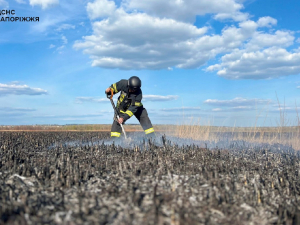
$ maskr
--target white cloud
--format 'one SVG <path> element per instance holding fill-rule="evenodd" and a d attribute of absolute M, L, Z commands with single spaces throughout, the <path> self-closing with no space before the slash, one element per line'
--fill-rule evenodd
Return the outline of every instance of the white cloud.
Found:
<path fill-rule="evenodd" d="M 251 106 L 235 106 L 235 107 L 232 107 L 233 109 L 252 109 L 252 107 Z M 262 102 L 260 102 L 260 105 Z M 261 101 L 261 100 L 260 100 Z M 263 102 L 264 102 L 264 101 Z"/>
<path fill-rule="evenodd" d="M 5 107 L 0 107 L 0 111 L 9 112 L 17 112 L 15 111 L 23 112 L 27 112 L 36 111 L 35 109 L 29 108 L 21 108 Z"/>
<path fill-rule="evenodd" d="M 263 79 L 272 78 L 290 75 L 295 75 L 300 73 L 300 53 L 293 53 L 289 52 L 285 49 L 277 47 L 272 47 L 266 49 L 262 51 L 248 52 L 245 50 L 239 50 L 227 55 L 223 56 L 220 64 L 213 65 L 208 67 L 208 71 L 218 70 L 217 75 L 230 79 Z"/>
<path fill-rule="evenodd" d="M 67 44 L 68 42 L 67 38 L 64 36 L 62 36 L 62 38 L 63 44 Z"/>
<path fill-rule="evenodd" d="M 77 97 L 75 101 L 76 104 L 81 104 L 85 102 L 92 102 L 97 103 L 104 102 L 108 102 L 110 101 L 106 98 L 102 98 L 98 99 L 100 98 L 88 97 Z"/>
<path fill-rule="evenodd" d="M 51 44 L 49 47 L 49 49 L 55 48 L 55 45 Z"/>
<path fill-rule="evenodd" d="M 15 0 L 17 3 L 22 4 L 26 4 L 25 0 Z"/>
<path fill-rule="evenodd" d="M 271 27 L 273 25 L 277 25 L 277 20 L 271 17 L 267 16 L 268 17 L 261 17 L 258 21 L 257 23 L 259 27 Z"/>
<path fill-rule="evenodd" d="M 90 19 L 95 19 L 101 17 L 105 17 L 110 15 L 113 14 L 116 8 L 114 1 L 102 0 L 95 0 L 92 4 L 90 1 L 87 5 L 87 11 Z"/>
<path fill-rule="evenodd" d="M 297 89 L 300 89 L 300 86 L 297 86 Z"/>
<path fill-rule="evenodd" d="M 30 88 L 30 87 L 26 85 L 8 84 L 1 84 L 0 82 L 0 96 L 9 95 L 40 95 L 47 94 L 47 91 L 40 88 Z"/>
<path fill-rule="evenodd" d="M 293 32 L 285 31 L 281 31 L 277 30 L 274 34 L 270 34 L 257 32 L 256 31 L 252 38 L 247 44 L 245 50 L 260 49 L 267 47 L 272 47 L 276 46 L 283 47 L 287 47 L 293 44 L 295 38 L 294 37 L 292 33 Z"/>
<path fill-rule="evenodd" d="M 197 15 L 214 14 L 221 14 L 221 13 L 230 15 L 235 14 L 241 9 L 243 8 L 243 5 L 234 0 L 225 0 L 221 1 L 217 0 L 175 0 L 163 0 L 165 1 L 157 0 L 126 0 L 123 5 L 126 9 L 137 10 L 142 10 L 146 12 L 150 15 L 162 18 L 170 18 L 181 21 L 188 22 L 194 22 Z"/>
<path fill-rule="evenodd" d="M 281 107 L 277 106 L 276 109 L 269 110 L 271 111 L 269 112 L 276 113 L 280 113 L 278 112 L 285 113 L 297 113 L 297 111 L 300 112 L 300 107 L 287 107 L 289 106 Z"/>
<path fill-rule="evenodd" d="M 93 23 L 94 34 L 90 36 L 86 36 L 82 42 L 78 41 L 74 44 L 74 49 L 83 49 L 84 53 L 89 54 L 93 60 L 92 65 L 107 68 L 134 69 L 166 69 L 170 67 L 187 68 L 197 68 L 203 65 L 211 58 L 220 53 L 229 51 L 238 47 L 256 31 L 246 26 L 240 28 L 234 27 L 229 27 L 223 30 L 221 35 L 204 35 L 207 30 L 207 27 L 198 28 L 190 24 L 180 22 L 170 19 L 158 19 L 142 13 L 135 13 L 129 14 L 119 9 L 112 19 L 107 19 Z"/>
<path fill-rule="evenodd" d="M 5 9 L 9 7 L 9 6 L 8 2 L 4 0 L 0 0 L 0 7 L 3 7 Z"/>
<path fill-rule="evenodd" d="M 236 109 L 246 108 L 246 107 L 258 105 L 263 105 L 267 104 L 271 102 L 270 100 L 258 99 L 247 99 L 239 97 L 238 97 L 231 100 L 226 100 L 208 99 L 203 102 L 206 104 L 217 106 L 233 107 Z"/>
<path fill-rule="evenodd" d="M 55 15 L 55 17 L 53 16 L 47 15 L 38 23 L 33 24 L 31 28 L 32 29 L 32 33 L 40 32 L 44 32 L 48 30 L 51 26 L 52 27 L 56 26 L 56 24 L 60 23 L 65 20 L 66 20 L 66 17 L 61 15 Z"/>
<path fill-rule="evenodd" d="M 243 111 L 241 112 L 246 111 L 253 110 L 256 108 L 253 106 L 237 106 L 229 108 L 228 107 L 227 111 L 234 112 Z M 261 104 L 260 102 L 259 104 Z"/>
<path fill-rule="evenodd" d="M 63 45 L 59 47 L 55 50 L 58 51 L 59 55 L 60 54 L 64 53 L 62 51 L 65 47 L 65 45 Z"/>
<path fill-rule="evenodd" d="M 43 8 L 41 9 L 45 9 L 51 6 L 55 5 L 59 3 L 59 0 L 29 0 L 30 5 L 35 6 L 35 5 L 39 5 Z"/>
<path fill-rule="evenodd" d="M 250 14 L 239 12 L 243 8 L 242 1 L 232 0 L 219 1 L 215 0 L 179 0 L 173 1 L 147 0 L 143 1 L 135 0 L 124 0 L 118 9 L 114 1 L 102 0 L 97 0 L 87 4 L 87 11 L 91 19 L 101 18 L 93 24 L 93 35 L 85 36 L 82 41 L 76 41 L 73 47 L 89 55 L 92 61 L 92 66 L 97 66 L 105 68 L 115 68 L 127 70 L 152 69 L 163 69 L 176 68 L 189 69 L 198 68 L 206 64 L 209 60 L 219 56 L 221 57 L 220 63 L 208 67 L 205 71 L 216 71 L 219 76 L 230 79 L 264 79 L 290 75 L 299 73 L 298 53 L 294 50 L 288 52 L 285 48 L 292 46 L 295 40 L 294 32 L 271 29 L 264 29 L 277 25 L 277 20 L 271 17 L 262 17 L 255 21 L 249 20 Z M 192 23 L 197 15 L 205 14 L 214 14 L 214 19 L 233 19 L 240 22 L 236 25 L 227 26 L 218 34 L 208 34 L 209 27 L 196 27 Z"/>
<path fill-rule="evenodd" d="M 247 13 L 238 12 L 234 12 L 232 13 L 219 13 L 213 17 L 215 18 L 213 19 L 220 20 L 233 19 L 235 21 L 245 21 L 249 18 L 249 14 Z"/>
<path fill-rule="evenodd" d="M 206 64 L 208 60 L 213 58 L 220 54 L 227 53 L 240 48 L 246 44 L 248 49 L 261 48 L 268 46 L 287 46 L 293 43 L 294 38 L 290 32 L 277 31 L 273 34 L 271 34 L 256 30 L 260 27 L 274 25 L 276 24 L 276 20 L 270 17 L 266 17 L 260 18 L 257 22 L 249 20 L 240 22 L 237 27 L 233 26 L 224 28 L 220 35 L 205 35 L 209 28 L 205 27 L 199 28 L 189 23 L 176 21 L 177 17 L 172 15 L 167 15 L 160 18 L 152 16 L 151 12 L 159 6 L 164 8 L 164 4 L 169 7 L 170 1 L 139 1 L 131 0 L 124 4 L 128 9 L 139 8 L 143 10 L 148 10 L 147 13 L 141 12 L 127 12 L 122 8 L 110 7 L 114 12 L 109 13 L 108 17 L 93 23 L 93 35 L 83 37 L 83 41 L 76 41 L 73 47 L 76 49 L 83 49 L 84 53 L 90 55 L 92 60 L 92 66 L 97 66 L 105 68 L 134 69 L 166 69 L 175 67 L 180 68 L 198 68 Z M 229 0 L 223 2 L 232 6 L 235 12 L 241 8 L 241 5 Z M 187 2 L 197 5 L 199 1 L 176 2 L 189 8 L 193 8 L 190 6 L 186 6 Z M 96 1 L 90 4 L 112 4 L 110 1 Z M 211 4 L 207 1 L 201 1 L 201 4 Z M 204 9 L 206 13 L 215 11 Z M 215 67 L 210 67 L 209 70 L 215 69 Z M 183 12 L 186 14 L 185 8 Z"/>
<path fill-rule="evenodd" d="M 252 106 L 238 106 L 230 107 L 226 107 L 226 105 L 224 106 L 227 108 L 215 108 L 211 110 L 214 112 L 222 112 L 222 113 L 226 112 L 230 112 L 232 113 L 237 112 L 241 112 L 253 110 L 256 108 Z"/>
<path fill-rule="evenodd" d="M 174 95 L 161 96 L 159 95 L 143 95 L 143 97 L 142 101 L 168 101 L 177 100 L 178 98 L 178 96 Z"/>
<path fill-rule="evenodd" d="M 59 26 L 56 30 L 57 31 L 59 31 L 71 29 L 75 29 L 75 25 L 67 24 L 63 24 Z"/>
<path fill-rule="evenodd" d="M 294 39 L 293 32 L 289 31 L 284 31 L 278 30 L 274 32 L 266 33 L 257 30 L 258 27 L 269 27 L 277 23 L 276 19 L 269 17 L 262 17 L 257 22 L 251 21 L 245 21 L 239 24 L 242 27 L 250 33 L 250 39 L 245 43 L 243 48 L 236 49 L 230 53 L 223 55 L 219 64 L 209 66 L 206 70 L 209 71 L 218 71 L 217 74 L 225 78 L 232 79 L 265 79 L 296 74 L 300 74 L 299 59 L 300 53 L 295 52 L 295 53 L 288 52 L 285 48 L 294 44 Z"/>
<path fill-rule="evenodd" d="M 65 48 L 65 46 L 63 45 L 59 47 L 55 50 L 57 50 L 59 51 Z"/>
<path fill-rule="evenodd" d="M 50 1 L 54 3 L 56 2 L 60 4 L 54 7 L 49 10 L 44 10 L 43 15 L 35 15 L 40 17 L 40 21 L 37 23 L 30 23 L 31 30 L 30 34 L 35 36 L 35 40 L 38 32 L 46 32 L 44 35 L 39 35 L 39 39 L 41 38 L 45 38 L 46 34 L 49 37 L 50 34 L 54 35 L 58 32 L 62 32 L 68 29 L 76 29 L 78 22 L 78 20 L 83 21 L 79 18 L 85 18 L 86 16 L 85 7 L 87 0 L 72 1 L 68 1 L 65 0 L 61 1 Z"/>
<path fill-rule="evenodd" d="M 179 107 L 175 108 L 166 108 L 161 110 L 164 111 L 175 111 L 173 112 L 180 111 L 199 111 L 202 109 L 199 107 Z"/>

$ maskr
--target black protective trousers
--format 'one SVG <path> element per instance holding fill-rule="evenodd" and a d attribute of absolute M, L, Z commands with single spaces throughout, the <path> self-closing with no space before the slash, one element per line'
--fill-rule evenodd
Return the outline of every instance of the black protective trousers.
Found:
<path fill-rule="evenodd" d="M 137 111 L 134 115 L 137 118 L 145 132 L 146 136 L 150 138 L 154 138 L 155 136 L 153 127 L 148 115 L 147 110 L 142 106 L 143 107 L 139 107 Z M 115 120 L 114 121 L 111 128 L 111 137 L 120 137 L 122 132 L 122 129 L 119 123 Z"/>

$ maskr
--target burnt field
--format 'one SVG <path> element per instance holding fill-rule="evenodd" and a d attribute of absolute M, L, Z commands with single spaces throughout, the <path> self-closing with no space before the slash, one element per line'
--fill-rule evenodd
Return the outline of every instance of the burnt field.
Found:
<path fill-rule="evenodd" d="M 174 225 L 181 224 L 300 224 L 300 154 L 290 147 L 281 145 L 257 145 L 244 142 L 219 141 L 218 143 L 194 142 L 161 136 L 154 142 L 144 141 L 141 135 L 131 133 L 131 142 L 112 143 L 109 139 L 109 132 L 0 132 L 0 224 L 170 224 Z"/>

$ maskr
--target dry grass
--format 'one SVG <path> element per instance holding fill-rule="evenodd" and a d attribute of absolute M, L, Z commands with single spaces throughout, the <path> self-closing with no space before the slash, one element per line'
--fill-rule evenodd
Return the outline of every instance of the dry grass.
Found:
<path fill-rule="evenodd" d="M 296 150 L 300 150 L 300 126 L 289 126 L 267 127 L 218 127 L 207 125 L 203 125 L 195 123 L 191 123 L 187 125 L 184 124 L 175 126 L 175 129 L 169 130 L 169 134 L 176 137 L 189 139 L 201 141 L 207 141 L 216 142 L 225 138 L 234 141 L 244 141 L 252 143 L 256 143 L 279 144 L 287 145 L 292 147 Z"/>
<path fill-rule="evenodd" d="M 296 150 L 300 150 L 300 121 L 298 117 L 298 122 L 297 126 L 289 126 L 280 124 L 276 127 L 259 127 L 255 126 L 251 127 L 221 127 L 213 126 L 208 123 L 204 125 L 201 125 L 201 120 L 197 119 L 191 120 L 187 123 L 179 125 L 154 125 L 155 131 L 168 134 L 175 137 L 191 139 L 191 140 L 216 142 L 225 138 L 235 141 L 241 141 L 241 140 L 252 143 L 267 143 L 272 145 L 277 143 L 285 145 L 291 146 Z M 84 131 L 99 132 L 110 131 L 111 125 L 96 124 L 98 125 L 76 125 L 54 126 L 4 126 L 0 127 L 0 131 Z M 143 132 L 141 125 L 125 125 L 125 130 L 128 132 Z"/>
<path fill-rule="evenodd" d="M 258 127 L 257 124 L 258 119 L 263 112 L 259 111 L 256 117 L 254 125 L 251 127 L 236 127 L 235 125 L 232 127 L 219 127 L 211 126 L 210 122 L 206 122 L 204 126 L 200 119 L 192 119 L 189 121 L 184 121 L 184 123 L 176 126 L 168 130 L 170 135 L 181 138 L 186 138 L 194 140 L 203 141 L 214 141 L 216 142 L 225 138 L 231 141 L 244 141 L 252 143 L 264 143 L 272 145 L 275 144 L 280 144 L 290 146 L 296 150 L 300 150 L 300 118 L 299 116 L 297 103 L 295 100 L 295 110 L 297 118 L 297 122 L 292 122 L 288 119 L 284 100 L 283 105 L 279 100 L 277 94 L 276 95 L 279 112 L 279 118 L 276 122 L 276 127 Z M 268 113 L 266 113 L 266 118 L 268 117 Z"/>

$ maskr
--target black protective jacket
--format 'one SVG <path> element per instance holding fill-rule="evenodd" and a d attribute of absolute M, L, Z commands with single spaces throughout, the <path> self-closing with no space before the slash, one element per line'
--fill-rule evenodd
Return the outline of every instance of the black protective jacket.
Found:
<path fill-rule="evenodd" d="M 135 114 L 139 108 L 139 107 L 143 107 L 141 102 L 142 98 L 142 93 L 141 89 L 140 89 L 135 92 L 129 92 L 128 80 L 123 79 L 118 82 L 111 85 L 110 87 L 113 91 L 114 94 L 121 92 L 117 103 L 117 109 L 118 109 L 120 113 L 120 117 L 122 117 L 125 121 Z"/>

